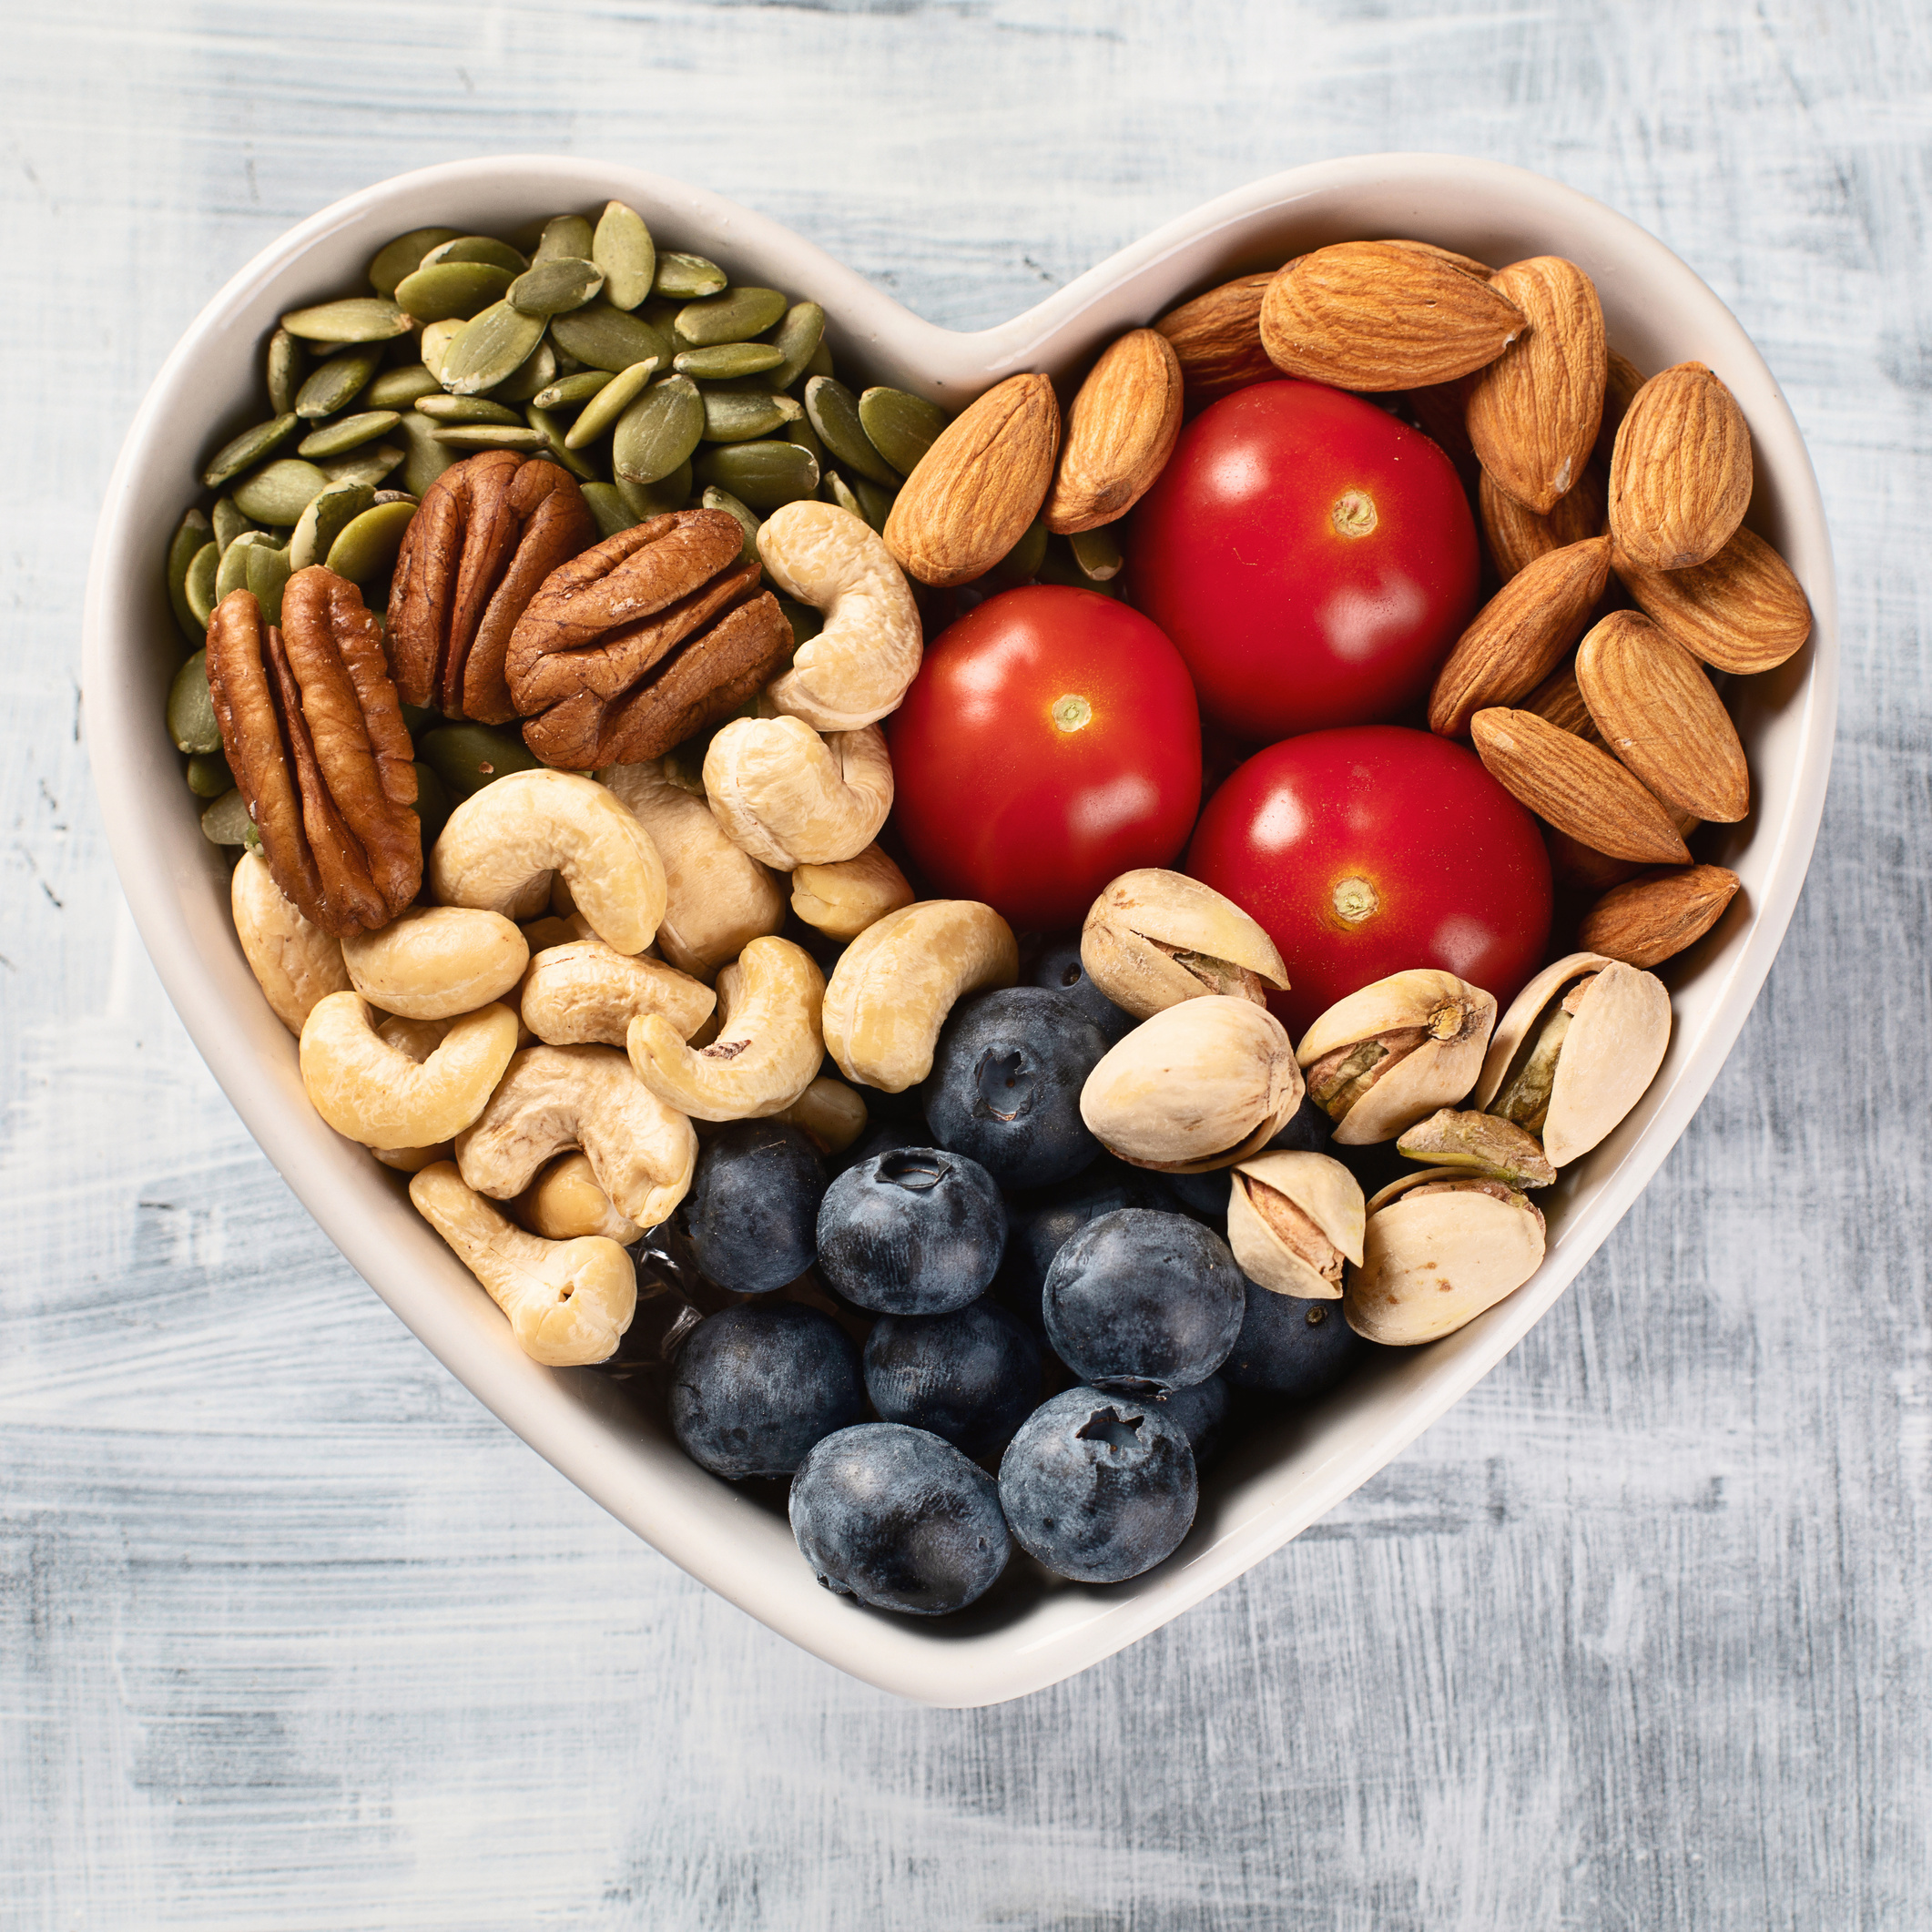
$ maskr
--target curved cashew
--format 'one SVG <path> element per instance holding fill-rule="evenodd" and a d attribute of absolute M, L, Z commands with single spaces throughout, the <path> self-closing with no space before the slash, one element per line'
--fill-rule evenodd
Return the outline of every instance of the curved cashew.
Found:
<path fill-rule="evenodd" d="M 646 1014 L 632 1022 L 625 1042 L 639 1079 L 666 1104 L 694 1118 L 720 1122 L 779 1113 L 799 1098 L 822 1064 L 824 1047 L 820 1016 L 826 984 L 817 965 L 803 949 L 781 938 L 761 937 L 747 944 L 737 963 L 719 971 L 717 991 L 721 1016 L 717 1038 L 701 1049 L 693 1049 L 657 1014 Z"/>
<path fill-rule="evenodd" d="M 930 900 L 889 914 L 861 932 L 839 957 L 823 1004 L 826 1045 L 846 1077 L 889 1093 L 900 1093 L 928 1076 L 940 1030 L 957 1000 L 972 990 L 1012 986 L 1017 979 L 1017 946 L 1012 929 L 991 907 L 978 901 Z"/>
<path fill-rule="evenodd" d="M 526 941 L 514 922 L 497 913 L 459 906 L 413 907 L 407 909 L 385 927 L 343 940 L 342 953 L 354 989 L 384 1012 L 412 1019 L 434 1020 L 473 1012 L 496 1000 L 514 987 L 530 958 Z"/>
<path fill-rule="evenodd" d="M 573 913 L 567 918 L 547 914 L 526 922 L 521 927 L 531 959 L 544 951 L 580 941 L 595 941 L 596 936 L 581 914 Z"/>
<path fill-rule="evenodd" d="M 666 870 L 667 900 L 656 939 L 666 959 L 684 971 L 707 980 L 754 939 L 776 932 L 783 923 L 785 896 L 768 869 L 735 843 L 720 824 L 703 794 L 674 781 L 659 760 L 609 768 L 602 780 L 639 818 L 658 850 Z"/>
<path fill-rule="evenodd" d="M 801 920 L 833 938 L 849 941 L 891 911 L 911 904 L 914 895 L 911 887 L 890 857 L 874 843 L 850 859 L 825 865 L 799 865 L 792 873 L 791 908 Z"/>
<path fill-rule="evenodd" d="M 698 1147 L 689 1121 L 662 1103 L 636 1077 L 624 1054 L 603 1045 L 534 1046 L 517 1052 L 476 1122 L 456 1139 L 456 1160 L 463 1179 L 480 1194 L 509 1200 L 525 1191 L 539 1168 L 559 1153 L 580 1147 L 588 1159 L 598 1185 L 618 1211 L 645 1228 L 655 1227 L 671 1214 L 687 1191 Z"/>
<path fill-rule="evenodd" d="M 798 1099 L 774 1117 L 798 1127 L 828 1155 L 838 1155 L 854 1144 L 866 1130 L 869 1115 L 862 1096 L 840 1081 L 822 1076 L 813 1079 Z"/>
<path fill-rule="evenodd" d="M 920 666 L 922 649 L 920 616 L 904 576 L 881 537 L 859 517 L 832 504 L 803 500 L 782 506 L 758 531 L 757 544 L 763 565 L 781 592 L 821 611 L 824 627 L 798 649 L 790 668 L 771 684 L 768 693 L 779 713 L 796 716 L 820 731 L 849 730 L 875 722 L 896 709 Z"/>
<path fill-rule="evenodd" d="M 595 1236 L 555 1243 L 523 1231 L 465 1185 L 454 1165 L 440 1162 L 417 1174 L 410 1184 L 411 1199 L 509 1318 L 515 1340 L 534 1360 L 551 1367 L 589 1366 L 607 1360 L 636 1314 L 636 1274 L 630 1257 L 616 1241 Z"/>
<path fill-rule="evenodd" d="M 599 937 L 622 953 L 637 953 L 651 942 L 666 905 L 666 876 L 656 849 L 632 812 L 607 788 L 583 776 L 545 768 L 514 773 L 492 782 L 455 808 L 431 852 L 427 869 L 432 896 L 442 904 L 481 908 L 514 919 L 533 917 L 549 906 L 552 871 L 562 872 L 577 908 Z"/>
<path fill-rule="evenodd" d="M 245 851 L 231 880 L 231 911 L 245 958 L 276 1015 L 291 1032 L 299 1036 L 310 1011 L 325 996 L 350 989 L 351 980 L 339 941 L 310 921 L 280 893 L 259 851 Z"/>
<path fill-rule="evenodd" d="M 418 1065 L 425 1062 L 449 1031 L 450 1021 L 426 1021 L 393 1016 L 384 1019 L 376 1030 L 379 1040 L 404 1053 Z M 446 1140 L 424 1147 L 371 1148 L 371 1153 L 380 1163 L 411 1175 L 437 1161 L 453 1158 L 453 1141 Z"/>
<path fill-rule="evenodd" d="M 523 1018 L 536 1037 L 552 1045 L 591 1043 L 623 1046 L 631 1022 L 646 1012 L 663 1015 L 680 1040 L 688 1040 L 714 1010 L 717 998 L 709 988 L 660 961 L 617 953 L 598 940 L 571 941 L 537 953 L 524 977 L 521 1000 Z"/>
<path fill-rule="evenodd" d="M 892 773 L 884 738 L 874 725 L 822 737 L 800 718 L 735 719 L 713 737 L 704 760 L 704 784 L 713 809 L 730 839 L 752 857 L 780 870 L 852 859 L 869 845 L 885 822 L 893 800 Z"/>
<path fill-rule="evenodd" d="M 527 1191 L 512 1205 L 514 1217 L 531 1232 L 545 1238 L 558 1241 L 599 1235 L 626 1246 L 641 1238 L 644 1231 L 615 1208 L 597 1183 L 586 1156 L 579 1151 L 563 1155 L 544 1169 Z"/>
<path fill-rule="evenodd" d="M 299 1060 L 305 1087 L 319 1113 L 336 1131 L 371 1148 L 416 1149 L 452 1138 L 479 1117 L 515 1050 L 517 1017 L 508 1007 L 494 1003 L 453 1021 L 445 1035 L 420 1065 L 409 1053 L 381 1040 L 374 1030 L 371 1006 L 356 991 L 330 994 L 315 1006 L 302 1030 Z"/>

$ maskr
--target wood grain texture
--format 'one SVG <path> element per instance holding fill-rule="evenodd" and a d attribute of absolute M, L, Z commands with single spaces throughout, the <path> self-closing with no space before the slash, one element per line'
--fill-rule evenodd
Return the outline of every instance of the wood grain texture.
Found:
<path fill-rule="evenodd" d="M 1877 0 L 1691 0 L 1664 10 L 1502 1 L 844 0 L 553 5 L 350 0 L 323 8 L 74 0 L 10 10 L 0 44 L 12 432 L 5 473 L 0 927 L 0 1921 L 11 1927 L 1916 1927 L 1932 1915 L 1932 1327 L 1927 1265 L 1932 796 L 1926 638 L 1932 615 L 1932 274 L 1927 268 L 1932 17 Z M 1809 890 L 1731 1064 L 1634 1213 L 1517 1355 L 1347 1506 L 1225 1592 L 1099 1670 L 1019 1704 L 968 1714 L 909 1710 L 803 1656 L 656 1559 L 483 1413 L 350 1274 L 239 1127 L 168 1010 L 119 900 L 91 801 L 76 686 L 79 598 L 93 506 L 141 389 L 194 310 L 263 241 L 341 192 L 398 168 L 466 153 L 539 148 L 610 156 L 711 186 L 792 224 L 933 319 L 982 326 L 1205 197 L 1296 161 L 1400 146 L 1487 154 L 1553 173 L 1651 227 L 1729 300 L 1784 381 L 1819 468 L 1838 546 L 1847 676 L 1835 783 Z"/>

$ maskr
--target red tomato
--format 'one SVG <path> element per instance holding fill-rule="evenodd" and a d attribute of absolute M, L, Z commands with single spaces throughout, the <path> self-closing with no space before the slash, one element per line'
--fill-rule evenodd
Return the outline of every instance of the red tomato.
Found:
<path fill-rule="evenodd" d="M 941 894 L 986 900 L 1016 927 L 1051 930 L 1079 925 L 1097 892 L 1122 870 L 1170 864 L 1185 843 L 1197 809 L 1202 775 L 1198 713 L 1186 670 L 1174 646 L 1149 620 L 1114 600 L 1083 589 L 1036 585 L 996 595 L 946 629 L 931 645 L 902 706 L 885 722 L 895 775 L 895 818 L 913 862 Z"/>
<path fill-rule="evenodd" d="M 1323 727 L 1398 719 L 1415 707 L 1478 606 L 1479 557 L 1473 517 L 1452 463 L 1430 439 L 1356 396 L 1305 381 L 1253 384 L 1209 406 L 1185 431 L 1160 477 L 1136 510 L 1129 552 L 1133 601 L 1172 637 L 1192 672 L 1204 714 L 1250 745 Z"/>
<path fill-rule="evenodd" d="M 1444 968 L 1491 992 L 1503 1007 L 1545 959 L 1552 910 L 1550 862 L 1535 822 L 1468 749 L 1427 733 L 1393 727 L 1365 727 L 1314 733 L 1275 745 L 1252 758 L 1222 786 L 1203 813 L 1189 850 L 1185 869 L 1247 910 L 1274 938 L 1287 967 L 1292 990 L 1269 1002 L 1296 1039 L 1319 1013 L 1349 992 L 1394 972 L 1421 967 Z"/>

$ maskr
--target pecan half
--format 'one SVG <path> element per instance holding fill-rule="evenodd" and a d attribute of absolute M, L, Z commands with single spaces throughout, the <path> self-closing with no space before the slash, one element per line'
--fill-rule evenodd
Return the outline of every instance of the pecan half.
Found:
<path fill-rule="evenodd" d="M 777 673 L 793 647 L 790 628 L 772 594 L 759 591 L 759 564 L 741 560 L 742 529 L 722 511 L 699 508 L 656 517 L 611 537 L 554 572 L 526 608 L 511 639 L 506 669 L 530 750 L 551 765 L 581 770 L 656 758 L 695 732 L 737 710 Z"/>
<path fill-rule="evenodd" d="M 447 717 L 503 725 L 518 716 L 503 668 L 512 632 L 538 588 L 557 566 L 585 550 L 595 538 L 595 526 L 575 480 L 556 463 L 507 451 L 488 451 L 451 466 L 425 493 L 399 552 L 389 606 L 389 657 L 403 702 L 433 706 Z"/>
<path fill-rule="evenodd" d="M 258 599 L 244 588 L 229 594 L 211 615 L 206 652 L 210 691 L 229 763 L 260 836 L 263 852 L 277 887 L 313 924 L 340 938 L 386 925 L 416 897 L 422 861 L 412 744 L 384 660 L 380 627 L 355 585 L 319 565 L 292 575 L 284 592 L 280 628 L 263 625 Z"/>

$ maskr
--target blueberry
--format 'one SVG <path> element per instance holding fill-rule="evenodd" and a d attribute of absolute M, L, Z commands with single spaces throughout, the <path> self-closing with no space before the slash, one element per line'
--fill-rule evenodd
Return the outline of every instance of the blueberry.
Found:
<path fill-rule="evenodd" d="M 1310 1400 L 1335 1385 L 1367 1346 L 1346 1323 L 1339 1299 L 1298 1299 L 1250 1285 L 1240 1331 L 1221 1372 L 1225 1379 L 1235 1387 Z"/>
<path fill-rule="evenodd" d="M 994 1481 L 955 1447 L 925 1430 L 886 1421 L 847 1428 L 819 1441 L 798 1470 L 790 1490 L 789 1517 L 796 1541 L 824 1587 L 879 1608 L 921 1615 L 941 1615 L 970 1605 L 997 1581 L 1010 1558 L 1012 1544 Z"/>
<path fill-rule="evenodd" d="M 1098 1387 L 1160 1396 L 1205 1379 L 1222 1365 L 1241 1329 L 1246 1281 L 1220 1237 L 1183 1215 L 1129 1207 L 1104 1215 L 1079 1231 L 1060 1249 L 1048 1274 L 1042 1300 L 1046 1332 L 1053 1349 L 1079 1377 Z"/>
<path fill-rule="evenodd" d="M 861 1307 L 887 1314 L 937 1315 L 962 1307 L 981 1295 L 998 1267 L 1006 1235 L 1006 1213 L 997 1185 L 978 1163 L 956 1154 L 928 1147 L 885 1152 L 848 1169 L 832 1183 L 820 1207 L 818 1229 L 820 1272 L 839 1292 Z"/>
<path fill-rule="evenodd" d="M 872 1328 L 863 1349 L 866 1390 L 877 1412 L 887 1422 L 906 1424 L 939 1435 L 973 1457 L 1002 1446 L 1038 1401 L 1041 1366 L 1039 1347 L 1019 1320 L 1001 1306 L 984 1297 L 951 1313 L 933 1316 L 885 1316 Z"/>
<path fill-rule="evenodd" d="M 1079 934 L 1070 934 L 1050 941 L 1039 955 L 1027 977 L 1030 984 L 1063 993 L 1073 1001 L 1098 1026 L 1111 1047 L 1140 1022 L 1101 992 L 1087 977 L 1081 957 Z"/>
<path fill-rule="evenodd" d="M 1075 1388 L 1045 1402 L 1022 1427 L 1000 1463 L 999 1497 L 1012 1535 L 1027 1551 L 1057 1574 L 1085 1582 L 1113 1582 L 1139 1575 L 1172 1554 L 1192 1525 L 1198 1500 L 1195 1459 L 1184 1429 L 1154 1405 L 1087 1388 Z"/>
<path fill-rule="evenodd" d="M 1069 1184 L 1009 1201 L 1009 1237 L 1001 1273 L 993 1288 L 996 1296 L 1037 1331 L 1044 1332 L 1041 1299 L 1048 1270 L 1062 1246 L 1090 1221 L 1123 1207 L 1165 1208 L 1171 1205 L 1161 1178 L 1104 1154 Z"/>
<path fill-rule="evenodd" d="M 1220 1169 L 1203 1174 L 1170 1174 L 1160 1176 L 1185 1211 L 1200 1219 L 1220 1225 L 1225 1225 L 1232 1186 L 1230 1170 Z"/>
<path fill-rule="evenodd" d="M 824 1162 L 801 1129 L 775 1120 L 754 1119 L 730 1123 L 701 1146 L 686 1204 L 686 1225 L 699 1266 L 715 1283 L 740 1294 L 758 1294 L 778 1288 L 805 1272 L 816 1257 L 817 1216 L 828 1183 Z"/>
<path fill-rule="evenodd" d="M 671 1427 L 687 1455 L 711 1472 L 729 1479 L 790 1474 L 817 1440 L 859 1419 L 864 1401 L 858 1351 L 829 1315 L 794 1303 L 743 1305 L 708 1317 L 694 1329 L 677 1357 L 669 1402 Z"/>
<path fill-rule="evenodd" d="M 921 1119 L 892 1120 L 873 1123 L 866 1133 L 839 1161 L 839 1170 L 857 1165 L 877 1154 L 910 1147 L 923 1147 L 929 1144 L 930 1135 Z"/>
<path fill-rule="evenodd" d="M 1174 1391 L 1161 1403 L 1161 1411 L 1184 1429 L 1193 1451 L 1197 1473 L 1205 1473 L 1227 1446 L 1232 1418 L 1232 1393 L 1223 1377 L 1217 1374 L 1188 1388 Z"/>
<path fill-rule="evenodd" d="M 1266 1151 L 1328 1152 L 1333 1124 L 1326 1112 L 1305 1093 L 1296 1114 L 1266 1144 Z"/>

